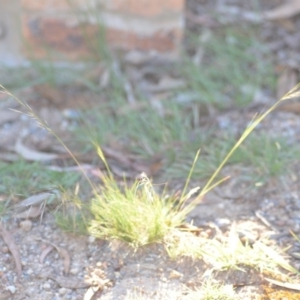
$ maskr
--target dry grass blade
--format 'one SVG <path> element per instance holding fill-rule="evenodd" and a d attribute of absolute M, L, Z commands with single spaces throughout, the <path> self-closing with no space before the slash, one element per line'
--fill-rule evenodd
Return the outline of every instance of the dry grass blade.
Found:
<path fill-rule="evenodd" d="M 46 161 L 53 160 L 59 158 L 59 155 L 51 153 L 47 153 L 41 152 L 34 150 L 30 149 L 22 144 L 21 140 L 19 138 L 16 143 L 15 148 L 14 150 L 25 159 L 31 161 Z"/>
<path fill-rule="evenodd" d="M 46 275 L 42 277 L 46 277 L 56 281 L 59 286 L 70 289 L 81 289 L 86 288 L 90 286 L 88 283 L 80 281 L 76 278 L 67 278 L 63 276 L 60 276 L 52 274 L 46 274 Z"/>
<path fill-rule="evenodd" d="M 300 284 L 298 283 L 299 284 L 291 283 L 286 283 L 271 279 L 267 278 L 265 278 L 265 280 L 277 286 L 283 287 L 288 289 L 300 291 Z"/>
<path fill-rule="evenodd" d="M 40 204 L 45 201 L 49 198 L 55 194 L 55 190 L 53 193 L 48 192 L 42 193 L 35 195 L 29 197 L 25 199 L 16 205 L 16 208 L 24 208 L 30 206 L 32 206 Z"/>
<path fill-rule="evenodd" d="M 94 166 L 87 164 L 82 164 L 81 167 L 77 166 L 63 167 L 55 166 L 47 166 L 47 169 L 58 172 L 81 172 L 82 169 L 86 170 L 87 172 L 92 171 L 96 169 Z M 1 155 L 0 157 L 1 159 Z"/>
<path fill-rule="evenodd" d="M 44 261 L 44 260 L 47 256 L 54 248 L 54 246 L 50 245 L 48 245 L 42 252 L 40 256 L 39 261 L 42 265 Z"/>
<path fill-rule="evenodd" d="M 53 243 L 43 239 L 40 239 L 41 241 L 50 245 L 54 247 L 58 252 L 61 258 L 63 258 L 64 272 L 65 276 L 66 275 L 69 273 L 71 260 L 70 257 L 70 256 L 67 250 L 61 247 L 60 247 Z"/>
<path fill-rule="evenodd" d="M 15 218 L 20 219 L 24 219 L 35 218 L 41 215 L 44 210 L 44 206 L 42 205 L 38 206 L 32 206 L 30 207 L 26 210 L 22 212 L 15 215 Z"/>
<path fill-rule="evenodd" d="M 21 263 L 20 256 L 18 249 L 11 234 L 3 227 L 1 223 L 0 224 L 0 234 L 1 234 L 4 241 L 7 245 L 15 261 L 18 278 L 19 277 L 22 275 L 22 267 Z"/>
<path fill-rule="evenodd" d="M 277 263 L 277 265 L 290 272 L 293 274 L 298 274 L 299 276 L 299 272 L 294 268 L 276 251 L 270 247 L 267 246 L 260 242 L 256 242 L 256 243 L 259 247 L 266 255 Z"/>
<path fill-rule="evenodd" d="M 69 273 L 71 261 L 70 256 L 67 250 L 63 248 L 59 247 L 56 247 L 57 250 L 60 255 L 63 259 L 64 263 L 63 262 L 64 268 L 64 274 L 67 275 Z"/>
<path fill-rule="evenodd" d="M 290 99 L 299 97 L 300 95 L 300 90 L 299 92 L 300 87 L 300 83 L 297 84 L 297 85 L 282 97 L 279 101 L 279 102 Z"/>
<path fill-rule="evenodd" d="M 269 20 L 277 20 L 289 18 L 299 14 L 300 10 L 300 1 L 298 0 L 291 0 L 271 10 L 264 13 L 266 19 Z"/>

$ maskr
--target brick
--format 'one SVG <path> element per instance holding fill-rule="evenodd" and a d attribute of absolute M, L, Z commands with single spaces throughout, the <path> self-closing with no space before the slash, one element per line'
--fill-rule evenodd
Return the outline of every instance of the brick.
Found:
<path fill-rule="evenodd" d="M 97 55 L 97 50 L 94 45 L 89 42 L 91 41 L 95 41 L 99 31 L 99 27 L 96 25 L 88 24 L 84 24 L 73 26 L 68 26 L 68 24 L 62 20 L 56 19 L 36 17 L 23 17 L 23 35 L 26 42 L 24 49 L 24 51 L 27 55 L 40 58 L 45 57 L 52 52 L 59 54 L 59 56 L 71 59 L 78 59 L 87 56 L 91 57 Z"/>
<path fill-rule="evenodd" d="M 175 53 L 178 49 L 183 34 L 183 12 L 184 0 L 71 0 L 72 8 L 68 0 L 45 0 L 41 1 L 31 0 L 20 0 L 23 8 L 22 19 L 22 30 L 25 42 L 24 52 L 29 56 L 47 57 L 49 53 L 56 53 L 60 57 L 65 57 L 71 59 L 77 59 L 87 56 L 94 57 L 98 55 L 95 44 L 99 41 L 99 27 L 97 16 L 101 20 L 106 28 L 106 40 L 110 46 L 124 49 L 155 50 L 162 52 Z M 89 16 L 84 23 L 79 23 L 76 12 L 89 12 Z M 90 9 L 93 4 L 93 10 Z"/>
<path fill-rule="evenodd" d="M 85 56 L 97 56 L 97 50 L 95 45 L 89 42 L 93 41 L 96 43 L 99 38 L 99 29 L 98 25 L 92 24 L 79 24 L 75 26 L 68 26 L 64 20 L 35 17 L 30 18 L 23 18 L 23 35 L 27 43 L 27 54 L 36 55 L 42 57 L 47 54 L 47 51 L 53 51 L 69 57 L 69 58 L 74 59 Z M 151 50 L 155 49 L 162 52 L 171 51 L 177 46 L 176 44 L 181 37 L 181 30 L 157 31 L 150 35 L 139 35 L 133 32 L 113 29 L 108 28 L 106 32 L 106 39 L 109 45 L 113 47 L 122 48 L 126 50 L 134 49 L 145 50 Z"/>
<path fill-rule="evenodd" d="M 184 8 L 184 0 L 104 0 L 102 2 L 106 10 L 121 12 L 123 14 L 131 14 L 146 17 L 156 17 L 160 15 L 167 15 L 175 13 L 182 13 Z"/>

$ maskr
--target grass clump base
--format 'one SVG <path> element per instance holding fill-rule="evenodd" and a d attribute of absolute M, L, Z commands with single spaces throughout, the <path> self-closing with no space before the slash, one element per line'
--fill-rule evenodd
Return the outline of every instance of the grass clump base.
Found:
<path fill-rule="evenodd" d="M 162 196 L 158 195 L 154 190 L 150 180 L 146 177 L 143 183 L 137 180 L 133 185 L 129 186 L 126 183 L 122 188 L 118 185 L 113 177 L 106 176 L 102 178 L 103 184 L 99 192 L 91 202 L 90 211 L 93 217 L 88 228 L 89 233 L 99 238 L 107 238 L 120 239 L 129 243 L 135 247 L 142 246 L 151 243 L 160 241 L 174 228 L 181 224 L 183 220 L 178 214 L 177 208 L 175 204 L 176 198 L 168 195 Z"/>

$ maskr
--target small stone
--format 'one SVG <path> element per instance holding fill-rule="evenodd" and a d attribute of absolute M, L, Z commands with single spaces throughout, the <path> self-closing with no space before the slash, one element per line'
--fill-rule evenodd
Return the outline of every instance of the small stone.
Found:
<path fill-rule="evenodd" d="M 169 275 L 169 279 L 178 279 L 182 277 L 182 274 L 179 272 L 175 270 L 172 270 Z"/>
<path fill-rule="evenodd" d="M 31 230 L 32 228 L 32 222 L 29 220 L 25 220 L 21 222 L 20 223 L 20 228 L 27 232 Z"/>
<path fill-rule="evenodd" d="M 230 225 L 230 220 L 226 218 L 220 218 L 216 219 L 216 224 L 220 227 L 225 227 Z"/>
<path fill-rule="evenodd" d="M 63 296 L 64 295 L 68 293 L 70 291 L 68 289 L 64 288 L 60 288 L 59 291 L 59 295 Z"/>
<path fill-rule="evenodd" d="M 73 275 L 77 275 L 79 273 L 79 269 L 77 268 L 72 268 L 70 271 L 71 274 Z"/>
<path fill-rule="evenodd" d="M 11 286 L 7 286 L 6 289 L 8 291 L 12 294 L 15 294 L 16 290 L 16 287 L 12 285 Z"/>
<path fill-rule="evenodd" d="M 88 243 L 94 243 L 96 239 L 94 236 L 89 236 L 88 239 Z"/>
<path fill-rule="evenodd" d="M 98 267 L 102 267 L 102 262 L 97 262 L 96 265 Z"/>
<path fill-rule="evenodd" d="M 43 283 L 43 289 L 47 291 L 50 291 L 51 289 L 51 285 L 49 283 L 45 283 L 44 285 Z"/>
<path fill-rule="evenodd" d="M 28 269 L 27 274 L 29 275 L 33 274 L 33 270 L 32 269 Z"/>

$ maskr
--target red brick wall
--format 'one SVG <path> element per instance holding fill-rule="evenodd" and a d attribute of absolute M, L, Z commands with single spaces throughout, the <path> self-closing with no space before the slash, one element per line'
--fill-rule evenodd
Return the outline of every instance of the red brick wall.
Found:
<path fill-rule="evenodd" d="M 155 50 L 161 52 L 176 53 L 180 45 L 183 28 L 183 20 L 184 0 L 96 0 L 92 1 L 84 0 L 21 0 L 21 24 L 24 41 L 24 50 L 27 55 L 37 57 L 46 57 L 50 53 L 58 58 L 66 58 L 73 59 L 86 56 L 99 56 L 99 43 L 101 43 L 101 27 L 98 23 L 103 23 L 106 28 L 105 39 L 111 46 L 124 49 Z"/>

